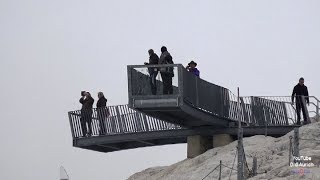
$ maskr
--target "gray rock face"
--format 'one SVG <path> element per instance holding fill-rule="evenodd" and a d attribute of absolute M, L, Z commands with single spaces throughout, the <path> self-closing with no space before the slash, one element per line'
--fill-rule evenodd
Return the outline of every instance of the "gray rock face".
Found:
<path fill-rule="evenodd" d="M 316 166 L 311 168 L 289 167 L 289 137 L 293 135 L 293 131 L 284 136 L 279 138 L 260 136 L 255 136 L 247 138 L 244 138 L 244 147 L 249 169 L 252 169 L 252 162 L 254 156 L 258 158 L 258 167 L 257 171 L 258 175 L 248 179 L 253 180 L 267 180 L 271 179 L 282 180 L 296 180 L 300 179 L 315 180 L 320 180 L 320 122 L 316 122 L 302 127 L 300 129 L 300 155 L 311 157 L 311 162 Z M 219 173 L 219 168 L 215 169 L 219 164 L 221 159 L 223 165 L 230 167 L 230 168 L 222 167 L 222 179 L 231 179 L 236 180 L 237 175 L 235 171 L 230 169 L 231 167 L 236 168 L 237 161 L 236 154 L 236 149 L 237 141 L 235 141 L 225 146 L 212 149 L 199 156 L 192 159 L 187 159 L 167 167 L 162 167 L 150 168 L 129 177 L 128 180 L 200 180 L 214 170 L 206 179 L 218 179 Z M 314 119 L 319 120 L 319 118 Z"/>

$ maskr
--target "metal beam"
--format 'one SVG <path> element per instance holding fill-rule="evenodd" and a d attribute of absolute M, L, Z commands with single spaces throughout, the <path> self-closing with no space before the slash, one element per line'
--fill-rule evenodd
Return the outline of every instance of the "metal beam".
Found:
<path fill-rule="evenodd" d="M 99 146 L 111 149 L 116 150 L 120 150 L 122 149 L 117 147 L 106 145 L 96 145 Z"/>
<path fill-rule="evenodd" d="M 142 141 L 138 140 L 137 142 L 143 143 L 151 146 L 155 146 L 156 144 L 148 142 L 149 141 Z"/>
<path fill-rule="evenodd" d="M 202 127 L 190 129 L 171 130 L 148 132 L 142 132 L 121 134 L 106 136 L 101 136 L 75 139 L 74 146 L 79 147 L 85 146 L 100 145 L 106 145 L 119 143 L 134 142 L 139 142 L 148 145 L 153 146 L 158 144 L 153 142 L 164 139 L 172 139 L 174 144 L 175 139 L 180 138 L 185 138 L 189 136 L 196 135 L 204 135 L 208 136 L 218 134 L 228 134 L 236 136 L 238 130 L 236 127 L 230 128 L 215 128 L 211 126 L 206 127 Z M 268 135 L 272 136 L 276 136 L 276 137 L 284 135 L 294 129 L 297 126 L 269 126 L 268 129 Z M 243 132 L 244 136 L 264 135 L 264 127 L 243 127 Z"/>

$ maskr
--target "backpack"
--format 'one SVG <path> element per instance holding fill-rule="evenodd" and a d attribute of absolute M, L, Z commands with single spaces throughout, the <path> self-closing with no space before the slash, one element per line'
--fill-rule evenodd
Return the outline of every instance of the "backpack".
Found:
<path fill-rule="evenodd" d="M 173 72 L 174 67 L 165 67 L 167 68 L 162 68 L 159 70 L 163 73 L 166 73 L 171 74 L 172 77 L 174 77 L 174 70 Z M 174 64 L 173 59 L 172 61 L 172 57 L 171 55 L 167 55 L 165 58 L 165 63 L 163 64 Z"/>
<path fill-rule="evenodd" d="M 173 59 L 172 61 L 172 57 L 173 56 L 169 55 L 164 59 L 166 60 L 166 64 L 174 64 Z M 171 74 L 172 77 L 174 77 L 174 67 L 167 67 L 167 73 Z"/>

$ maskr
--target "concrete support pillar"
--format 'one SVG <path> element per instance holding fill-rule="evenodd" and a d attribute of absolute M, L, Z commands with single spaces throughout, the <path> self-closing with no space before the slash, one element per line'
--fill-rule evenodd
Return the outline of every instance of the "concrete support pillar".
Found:
<path fill-rule="evenodd" d="M 187 139 L 187 158 L 193 158 L 205 152 L 213 147 L 212 144 L 212 137 L 203 136 L 197 135 L 193 136 L 189 136 Z"/>
<path fill-rule="evenodd" d="M 218 135 L 210 136 L 200 136 L 202 135 L 189 136 L 187 139 L 187 158 L 193 158 L 199 155 L 200 155 L 208 150 L 214 148 L 212 147 L 217 147 L 224 146 L 234 141 L 231 135 L 227 134 L 216 134 Z"/>
<path fill-rule="evenodd" d="M 233 140 L 233 139 L 231 135 L 227 134 L 216 134 L 218 135 L 214 135 L 213 138 L 213 147 L 217 147 L 224 146 L 234 141 Z"/>

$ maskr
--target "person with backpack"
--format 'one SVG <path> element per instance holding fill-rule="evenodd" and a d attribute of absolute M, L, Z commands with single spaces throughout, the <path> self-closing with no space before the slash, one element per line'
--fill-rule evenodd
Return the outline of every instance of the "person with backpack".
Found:
<path fill-rule="evenodd" d="M 162 67 L 161 69 L 160 67 L 160 72 L 163 83 L 163 94 L 165 95 L 169 94 L 173 94 L 172 78 L 174 77 L 173 67 Z M 172 57 L 165 46 L 161 47 L 161 49 L 162 53 L 159 60 L 159 64 L 174 64 L 172 58 Z"/>

